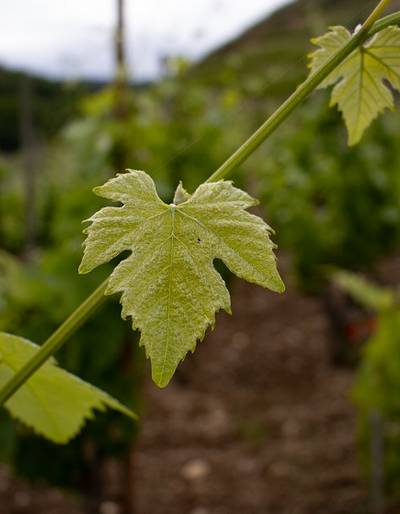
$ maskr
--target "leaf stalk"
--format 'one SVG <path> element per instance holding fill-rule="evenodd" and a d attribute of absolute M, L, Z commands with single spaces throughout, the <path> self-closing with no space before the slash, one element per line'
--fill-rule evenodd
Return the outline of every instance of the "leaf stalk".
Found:
<path fill-rule="evenodd" d="M 59 350 L 68 339 L 90 316 L 106 299 L 104 295 L 107 286 L 108 280 L 107 278 L 53 333 L 41 347 L 31 360 L 27 361 L 25 365 L 8 381 L 0 391 L 0 407 L 56 352 Z"/>

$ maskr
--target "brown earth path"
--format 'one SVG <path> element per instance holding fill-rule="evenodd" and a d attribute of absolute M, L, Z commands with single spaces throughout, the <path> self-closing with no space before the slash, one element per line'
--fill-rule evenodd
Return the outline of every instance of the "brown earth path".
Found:
<path fill-rule="evenodd" d="M 352 379 L 352 371 L 330 367 L 329 363 L 327 322 L 318 300 L 302 296 L 291 288 L 283 295 L 277 295 L 240 281 L 234 284 L 233 303 L 234 316 L 219 315 L 216 329 L 184 366 L 172 386 L 160 391 L 148 383 L 146 395 L 148 410 L 144 418 L 137 458 L 137 492 L 138 514 L 353 514 L 366 512 L 367 494 L 360 477 L 355 448 L 355 426 L 354 411 L 348 397 Z"/>

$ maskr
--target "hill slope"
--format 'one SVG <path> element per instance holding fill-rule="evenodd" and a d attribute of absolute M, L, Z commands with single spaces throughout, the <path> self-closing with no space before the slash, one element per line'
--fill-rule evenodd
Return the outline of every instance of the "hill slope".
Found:
<path fill-rule="evenodd" d="M 249 76 L 254 90 L 246 92 L 262 96 L 266 94 L 280 97 L 289 93 L 307 75 L 306 55 L 312 48 L 310 38 L 325 32 L 328 26 L 342 24 L 351 29 L 364 20 L 376 4 L 378 0 L 297 0 L 281 9 L 252 27 L 230 42 L 209 55 L 195 69 L 194 77 L 198 80 L 202 80 L 211 85 L 224 85 L 232 81 L 249 83 Z M 391 12 L 400 9 L 400 0 L 394 0 L 391 5 Z"/>

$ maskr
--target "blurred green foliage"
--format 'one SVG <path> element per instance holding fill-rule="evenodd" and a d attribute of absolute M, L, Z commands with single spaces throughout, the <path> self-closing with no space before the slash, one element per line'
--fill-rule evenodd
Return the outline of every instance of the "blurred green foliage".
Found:
<path fill-rule="evenodd" d="M 352 397 L 358 408 L 358 431 L 362 460 L 370 475 L 379 463 L 373 461 L 372 446 L 372 439 L 382 438 L 383 458 L 383 474 L 385 490 L 391 495 L 398 495 L 399 491 L 400 463 L 400 403 L 398 391 L 400 390 L 400 324 L 399 291 L 384 288 L 371 283 L 359 276 L 346 272 L 342 272 L 334 277 L 342 288 L 366 308 L 374 308 L 377 313 L 377 329 L 367 342 L 363 352 L 362 360 L 357 372 Z M 380 427 L 381 433 L 373 433 L 378 429 L 373 426 L 371 421 L 374 416 L 381 420 Z"/>
<path fill-rule="evenodd" d="M 368 133 L 361 144 L 351 149 L 347 147 L 343 126 L 338 123 L 339 115 L 328 111 L 324 94 L 310 102 L 296 114 L 293 122 L 273 138 L 273 143 L 257 160 L 262 200 L 269 221 L 277 232 L 277 240 L 283 248 L 290 250 L 296 275 L 301 286 L 308 290 L 318 291 L 326 278 L 326 269 L 330 266 L 358 269 L 371 267 L 379 257 L 396 248 L 400 241 L 400 156 L 396 149 L 396 136 L 400 129 L 400 120 L 397 116 L 388 114 L 378 121 Z"/>
<path fill-rule="evenodd" d="M 367 470 L 371 470 L 377 464 L 373 462 L 371 455 L 371 438 L 372 438 L 370 418 L 372 413 L 377 413 L 382 420 L 382 434 L 384 453 L 384 482 L 386 490 L 390 495 L 399 495 L 400 459 L 400 401 L 399 397 L 400 383 L 400 310 L 398 306 L 392 310 L 380 314 L 376 333 L 367 344 L 356 380 L 353 393 L 353 397 L 358 409 L 359 436 L 362 459 Z"/>
<path fill-rule="evenodd" d="M 345 271 L 338 271 L 333 274 L 333 280 L 360 305 L 369 310 L 373 310 L 377 316 L 377 328 L 366 343 L 362 353 L 362 359 L 358 368 L 352 392 L 352 398 L 357 407 L 358 437 L 362 461 L 367 472 L 371 476 L 376 472 L 380 462 L 375 462 L 372 450 L 372 441 L 381 439 L 383 452 L 383 469 L 377 472 L 382 472 L 385 490 L 391 496 L 399 495 L 400 459 L 400 401 L 398 393 L 400 389 L 400 289 L 379 286 L 360 275 Z M 379 419 L 379 424 L 372 423 L 372 419 Z"/>

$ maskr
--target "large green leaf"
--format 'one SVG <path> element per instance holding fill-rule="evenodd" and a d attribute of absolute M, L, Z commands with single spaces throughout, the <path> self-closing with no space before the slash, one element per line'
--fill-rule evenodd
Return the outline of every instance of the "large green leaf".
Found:
<path fill-rule="evenodd" d="M 58 367 L 54 359 L 50 359 L 6 402 L 5 406 L 13 416 L 33 428 L 36 432 L 57 443 L 65 443 L 79 432 L 86 419 L 92 418 L 94 409 L 103 410 L 107 407 L 115 409 L 131 417 L 136 417 L 131 411 L 107 394 Z M 21 337 L 0 332 L 0 388 L 39 350 L 38 346 Z"/>
<path fill-rule="evenodd" d="M 370 124 L 374 118 L 386 108 L 394 109 L 393 95 L 389 88 L 383 81 L 389 82 L 393 88 L 400 90 L 400 29 L 396 26 L 391 26 L 377 34 L 366 43 L 355 50 L 321 83 L 320 88 L 336 84 L 332 91 L 331 106 L 337 105 L 343 116 L 349 133 L 349 145 L 355 145 L 361 138 L 364 131 Z M 330 32 L 311 41 L 321 48 L 310 54 L 310 60 L 311 74 L 318 69 L 342 47 L 350 40 L 351 34 L 347 29 L 341 26 L 330 27 Z"/>
<path fill-rule="evenodd" d="M 261 219 L 244 210 L 258 203 L 246 193 L 234 187 L 230 181 L 202 184 L 191 197 L 179 186 L 175 199 L 176 203 L 168 205 L 158 197 L 153 180 L 144 171 L 128 171 L 94 190 L 97 194 L 110 200 L 122 202 L 124 206 L 103 208 L 90 218 L 92 224 L 86 229 L 87 237 L 80 273 L 85 273 L 128 249 L 132 253 L 116 267 L 111 275 L 106 294 L 122 292 L 122 317 L 132 316 L 133 327 L 141 330 L 141 343 L 145 346 L 147 355 L 151 358 L 153 379 L 161 387 L 167 385 L 177 366 L 189 351 L 194 351 L 197 340 L 201 340 L 208 326 L 214 324 L 216 311 L 223 308 L 230 313 L 230 298 L 224 282 L 213 266 L 214 259 L 222 259 L 230 270 L 241 278 L 279 292 L 285 289 L 277 270 L 273 250 L 274 246 L 269 237 L 271 230 Z"/>

